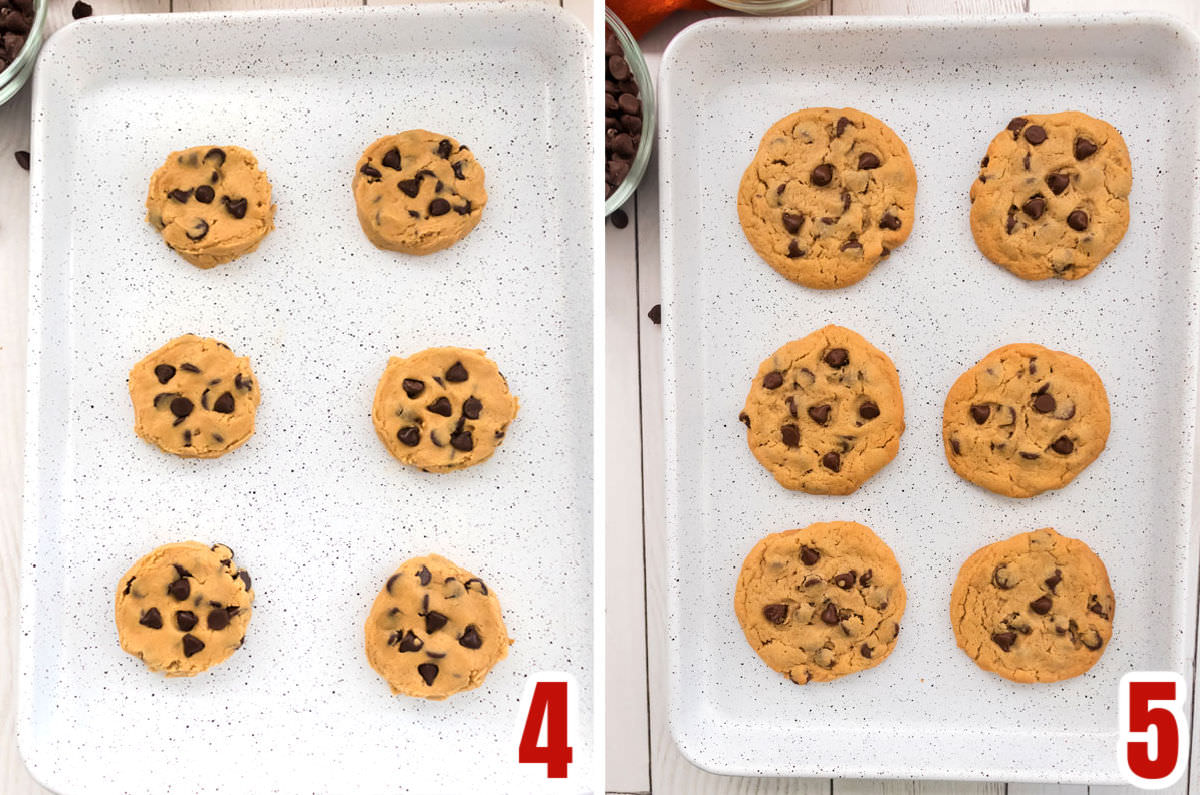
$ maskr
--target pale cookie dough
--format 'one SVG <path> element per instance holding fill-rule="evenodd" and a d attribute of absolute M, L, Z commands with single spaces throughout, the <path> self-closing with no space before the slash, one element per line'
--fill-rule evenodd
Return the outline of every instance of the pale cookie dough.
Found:
<path fill-rule="evenodd" d="M 970 190 L 970 225 L 980 251 L 992 261 L 1024 279 L 1037 280 L 1053 277 L 1071 280 L 1086 276 L 1118 245 L 1128 227 L 1132 166 L 1127 148 L 1119 132 L 1109 124 L 1075 111 L 1044 115 L 1028 115 L 1015 118 L 992 141 L 982 162 L 979 175 Z"/>
<path fill-rule="evenodd" d="M 217 543 L 210 547 L 193 540 L 160 546 L 137 561 L 118 583 L 115 604 L 115 617 L 122 649 L 143 661 L 150 670 L 173 676 L 192 676 L 222 662 L 242 646 L 251 616 L 254 595 L 249 574 L 234 564 L 232 549 Z"/>
<path fill-rule="evenodd" d="M 858 282 L 883 258 L 907 239 L 913 226 L 917 178 L 908 150 L 898 136 L 878 119 L 852 108 L 806 108 L 783 118 L 768 130 L 742 179 L 736 201 L 743 232 L 758 254 L 782 275 L 805 286 L 824 289 L 842 287 Z"/>
<path fill-rule="evenodd" d="M 496 594 L 483 581 L 440 555 L 433 554 L 408 560 L 389 577 L 375 601 L 365 625 L 365 648 L 369 663 L 389 685 L 393 693 L 438 700 L 480 686 L 491 668 L 507 655 L 512 640 L 508 637 Z"/>
<path fill-rule="evenodd" d="M 192 264 L 202 268 L 211 268 L 254 250 L 272 229 L 275 206 L 271 200 L 272 186 L 251 152 L 238 146 L 200 146 L 172 153 L 151 178 L 146 203 L 147 221 L 159 231 L 168 245 Z"/>
<path fill-rule="evenodd" d="M 949 615 L 958 645 L 979 667 L 1016 682 L 1053 682 L 1084 674 L 1100 659 L 1112 635 L 1115 600 L 1103 562 L 1083 541 L 1062 536 L 1046 527 L 985 546 L 975 552 L 963 563 L 952 591 Z"/>
<path fill-rule="evenodd" d="M 852 330 L 831 325 L 782 346 L 760 365 L 739 418 L 747 427 L 747 443 L 757 459 L 784 487 L 816 494 L 849 495 L 896 456 L 900 437 L 905 429 L 903 404 L 897 371 L 889 358 Z"/>
<path fill-rule="evenodd" d="M 490 457 L 502 441 L 519 408 L 517 398 L 510 393 L 506 380 L 484 351 L 449 347 L 426 349 L 408 358 L 391 357 L 375 393 L 372 416 L 377 435 L 391 454 L 402 462 L 430 472 L 446 472 L 478 464 Z"/>
<path fill-rule="evenodd" d="M 186 334 L 172 340 L 137 363 L 129 374 L 129 389 L 135 413 L 135 431 L 139 437 L 169 453 L 184 457 L 214 458 L 239 447 L 253 434 L 260 394 L 247 357 L 238 357 L 225 344 L 213 339 Z"/>
<path fill-rule="evenodd" d="M 990 353 L 957 380 L 946 397 L 943 420 L 944 451 L 950 465 L 959 476 L 999 494 L 1012 497 L 1027 497 L 1065 486 L 1097 458 L 1106 445 L 1110 427 L 1110 409 L 1103 383 L 1093 369 L 1079 358 L 1034 344 L 1009 344 Z"/>
<path fill-rule="evenodd" d="M 466 236 L 478 223 L 487 200 L 483 170 L 469 150 L 452 138 L 423 130 L 412 130 L 381 138 L 369 146 L 358 161 L 352 183 L 359 221 L 368 239 L 379 248 L 421 255 L 445 249 Z"/>
<path fill-rule="evenodd" d="M 735 611 L 749 644 L 769 666 L 797 684 L 828 681 L 879 665 L 895 648 L 906 600 L 900 568 L 890 548 L 868 528 L 855 522 L 829 522 L 772 534 L 760 540 L 746 557 L 738 579 L 735 596 Z"/>

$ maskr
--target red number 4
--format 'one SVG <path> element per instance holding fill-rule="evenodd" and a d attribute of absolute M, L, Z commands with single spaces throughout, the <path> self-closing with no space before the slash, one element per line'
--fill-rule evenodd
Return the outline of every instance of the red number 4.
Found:
<path fill-rule="evenodd" d="M 1121 680 L 1119 696 L 1120 746 L 1118 754 L 1121 768 L 1127 780 L 1143 789 L 1163 789 L 1175 783 L 1186 769 L 1186 753 L 1188 746 L 1188 727 L 1182 705 L 1186 692 L 1182 676 L 1167 672 L 1133 672 L 1125 675 Z"/>
<path fill-rule="evenodd" d="M 520 741 L 518 759 L 520 763 L 547 764 L 547 778 L 567 778 L 567 765 L 573 761 L 573 751 L 568 742 L 568 713 L 569 703 L 568 682 L 543 681 L 536 683 Z M 544 722 L 547 726 L 545 746 L 537 744 Z"/>

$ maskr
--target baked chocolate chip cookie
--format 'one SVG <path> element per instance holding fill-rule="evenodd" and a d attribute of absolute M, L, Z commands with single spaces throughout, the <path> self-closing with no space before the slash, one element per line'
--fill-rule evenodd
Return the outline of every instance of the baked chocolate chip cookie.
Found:
<path fill-rule="evenodd" d="M 143 661 L 150 670 L 173 676 L 192 676 L 224 661 L 242 646 L 251 616 L 254 595 L 249 574 L 234 563 L 232 549 L 222 544 L 208 546 L 192 540 L 160 546 L 137 561 L 118 583 L 115 605 L 115 617 L 122 649 Z"/>
<path fill-rule="evenodd" d="M 490 457 L 506 435 L 509 423 L 515 418 L 518 408 L 517 398 L 510 393 L 507 382 L 496 366 L 482 351 L 450 347 L 426 349 L 408 358 L 391 357 L 377 388 L 372 415 L 377 434 L 390 453 L 400 461 L 430 472 L 446 472 L 478 464 Z"/>
<path fill-rule="evenodd" d="M 254 250 L 272 229 L 275 206 L 271 200 L 272 189 L 265 172 L 259 169 L 256 158 L 248 150 L 235 146 L 201 146 L 171 153 L 151 179 L 146 202 L 148 222 L 158 230 L 167 244 L 192 264 L 202 268 L 211 268 Z"/>
<path fill-rule="evenodd" d="M 140 437 L 167 452 L 184 457 L 214 458 L 239 447 L 253 434 L 256 412 L 260 397 L 248 357 L 236 357 L 228 346 L 214 339 L 187 334 L 172 340 L 137 363 L 129 375 L 129 389 L 135 412 L 135 431 Z"/>
<path fill-rule="evenodd" d="M 376 599 L 365 626 L 367 659 L 395 693 L 437 700 L 480 686 L 491 668 L 508 653 L 512 640 L 508 637 L 496 594 L 481 580 L 438 554 L 407 560 L 390 576 Z"/>
<path fill-rule="evenodd" d="M 359 221 L 368 239 L 379 248 L 421 255 L 445 249 L 466 236 L 478 223 L 487 200 L 483 170 L 469 150 L 452 138 L 423 130 L 411 130 L 399 134 L 384 136 L 370 145 L 358 161 L 352 183 Z"/>
<path fill-rule="evenodd" d="M 889 358 L 857 333 L 832 324 L 780 348 L 760 365 L 739 418 L 746 425 L 749 447 L 760 463 L 785 487 L 815 494 L 849 495 L 896 456 L 900 437 L 905 428 L 903 403 L 897 371 Z"/>
<path fill-rule="evenodd" d="M 746 557 L 739 576 L 735 596 L 735 611 L 749 644 L 769 666 L 797 684 L 831 680 L 879 665 L 895 648 L 906 600 L 900 568 L 890 548 L 868 528 L 855 522 L 829 522 L 772 534 L 760 540 Z"/>
<path fill-rule="evenodd" d="M 958 646 L 981 668 L 1017 682 L 1052 682 L 1080 675 L 1097 663 L 1111 638 L 1115 600 L 1103 561 L 1082 541 L 1062 536 L 1049 527 L 1011 537 L 976 550 L 962 565 L 951 595 L 950 616 Z"/>
<path fill-rule="evenodd" d="M 1065 486 L 1098 457 L 1105 446 L 1110 428 L 1110 410 L 1103 383 L 1093 369 L 1079 358 L 1034 344 L 1024 343 L 1004 346 L 988 354 L 955 382 L 946 398 L 943 421 L 944 451 L 951 466 L 959 476 L 999 494 L 1012 497 L 1027 497 Z"/>
<path fill-rule="evenodd" d="M 862 280 L 879 261 L 906 240 L 912 230 L 917 183 L 915 170 L 904 142 L 877 118 L 852 108 L 806 108 L 783 118 L 768 130 L 741 181 L 736 205 L 745 236 L 760 256 L 785 277 L 809 287 L 827 289 L 847 286 Z"/>
<path fill-rule="evenodd" d="M 979 249 L 987 258 L 1023 279 L 1038 280 L 1053 277 L 1071 280 L 1086 276 L 1118 245 L 1128 226 L 1132 169 L 1128 150 L 1119 132 L 1106 122 L 1075 111 L 1044 115 L 1027 115 L 1012 119 L 1006 128 L 993 139 L 981 163 L 980 173 L 970 189 L 970 225 Z"/>

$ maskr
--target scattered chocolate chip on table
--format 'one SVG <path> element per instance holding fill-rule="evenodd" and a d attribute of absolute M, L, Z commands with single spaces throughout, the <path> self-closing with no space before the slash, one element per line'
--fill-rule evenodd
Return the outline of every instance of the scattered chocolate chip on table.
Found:
<path fill-rule="evenodd" d="M 28 151 L 20 150 L 14 153 L 15 160 L 21 168 L 27 171 L 30 169 L 30 154 Z"/>
<path fill-rule="evenodd" d="M 82 0 L 76 0 L 72 8 L 72 17 L 76 20 L 91 16 L 93 12 L 92 6 Z"/>

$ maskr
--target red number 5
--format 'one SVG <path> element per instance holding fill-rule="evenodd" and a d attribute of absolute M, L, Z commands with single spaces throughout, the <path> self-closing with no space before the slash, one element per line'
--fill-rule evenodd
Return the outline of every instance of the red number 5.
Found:
<path fill-rule="evenodd" d="M 1188 725 L 1182 709 L 1182 702 L 1186 691 L 1182 678 L 1177 674 L 1165 672 L 1137 672 L 1124 675 L 1120 683 L 1119 702 L 1120 736 L 1119 761 L 1126 779 L 1137 786 L 1147 789 L 1161 789 L 1176 783 L 1186 768 L 1186 750 L 1188 746 Z"/>
<path fill-rule="evenodd" d="M 536 683 L 520 741 L 518 761 L 522 763 L 543 763 L 547 765 L 547 778 L 567 778 L 567 765 L 573 761 L 573 750 L 568 743 L 568 713 L 569 703 L 568 682 L 543 681 Z M 542 730 L 543 722 L 547 723 L 546 746 L 537 745 Z"/>

